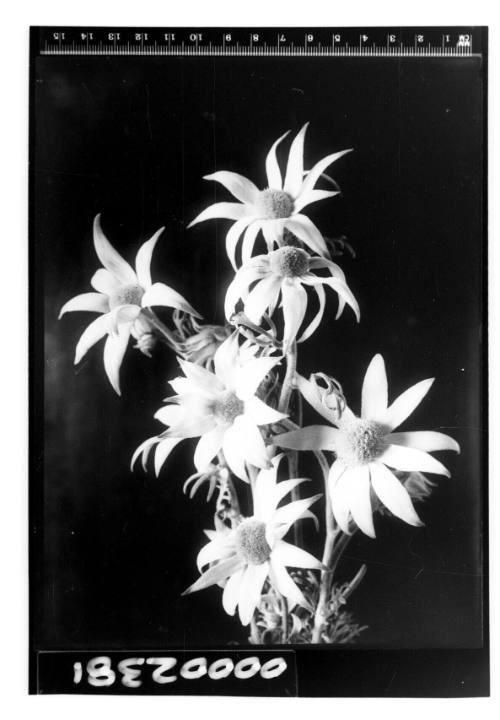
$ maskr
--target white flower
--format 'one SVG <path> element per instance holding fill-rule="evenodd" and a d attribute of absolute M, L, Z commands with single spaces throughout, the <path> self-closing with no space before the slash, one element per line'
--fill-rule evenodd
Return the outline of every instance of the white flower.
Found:
<path fill-rule="evenodd" d="M 243 232 L 242 257 L 245 263 L 251 256 L 257 235 L 261 229 L 270 251 L 279 242 L 286 228 L 315 253 L 328 256 L 327 246 L 320 232 L 308 217 L 301 212 L 308 204 L 337 195 L 338 191 L 315 190 L 315 184 L 328 166 L 351 150 L 345 150 L 327 156 L 314 165 L 310 171 L 305 174 L 303 159 L 304 138 L 308 123 L 306 123 L 299 132 L 292 143 L 289 154 L 285 178 L 283 183 L 276 155 L 276 148 L 289 132 L 280 137 L 273 145 L 267 156 L 266 165 L 268 188 L 259 190 L 253 182 L 237 173 L 222 171 L 207 175 L 204 179 L 217 181 L 227 188 L 239 202 L 222 202 L 209 206 L 191 222 L 190 227 L 199 222 L 214 218 L 226 218 L 235 221 L 226 236 L 226 250 L 232 265 L 236 269 L 235 251 L 238 241 Z"/>
<path fill-rule="evenodd" d="M 310 609 L 305 597 L 290 576 L 286 567 L 324 569 L 322 563 L 308 552 L 283 540 L 291 526 L 301 518 L 313 516 L 308 509 L 321 495 L 295 501 L 281 507 L 277 504 L 304 479 L 293 479 L 276 483 L 277 469 L 280 457 L 272 459 L 272 468 L 260 471 L 253 488 L 254 513 L 232 530 L 225 526 L 215 531 L 205 531 L 211 541 L 198 553 L 197 564 L 200 571 L 207 565 L 214 563 L 184 594 L 200 590 L 228 579 L 225 584 L 222 599 L 224 609 L 229 615 L 234 615 L 237 607 L 243 626 L 249 623 L 260 600 L 264 584 L 268 578 L 276 590 L 287 598 L 291 607 L 298 604 Z"/>
<path fill-rule="evenodd" d="M 381 355 L 376 355 L 369 365 L 363 382 L 361 416 L 357 418 L 346 405 L 340 417 L 320 402 L 311 383 L 298 376 L 298 384 L 304 396 L 318 412 L 337 427 L 311 426 L 277 436 L 273 441 L 277 446 L 302 450 L 333 450 L 337 457 L 330 470 L 328 482 L 333 514 L 344 532 L 349 533 L 349 515 L 365 534 L 375 538 L 370 495 L 371 488 L 391 513 L 409 524 L 417 526 L 422 524 L 414 508 L 408 491 L 389 468 L 404 471 L 420 471 L 450 476 L 449 471 L 428 452 L 444 450 L 460 451 L 458 443 L 447 435 L 435 431 L 393 432 L 416 408 L 430 389 L 434 379 L 424 380 L 409 388 L 388 407 L 388 392 L 385 365 Z"/>
<path fill-rule="evenodd" d="M 94 244 L 97 255 L 103 266 L 94 275 L 91 280 L 91 285 L 97 292 L 84 293 L 73 298 L 62 307 L 59 317 L 69 311 L 90 311 L 102 314 L 86 328 L 77 345 L 74 363 L 78 363 L 92 346 L 108 334 L 104 349 L 104 367 L 110 382 L 116 392 L 120 395 L 119 371 L 128 343 L 130 335 L 137 337 L 144 333 L 144 323 L 149 323 L 144 309 L 153 306 L 166 306 L 180 309 L 197 317 L 201 317 L 178 292 L 162 283 L 152 283 L 150 271 L 151 256 L 156 243 L 164 228 L 159 230 L 141 246 L 136 256 L 135 271 L 119 254 L 112 246 L 103 233 L 100 222 L 100 214 L 94 219 Z"/>
<path fill-rule="evenodd" d="M 179 364 L 186 375 L 169 382 L 177 395 L 166 399 L 171 404 L 160 409 L 154 416 L 170 428 L 157 437 L 148 439 L 135 451 L 132 463 L 142 454 L 147 453 L 156 445 L 155 458 L 155 468 L 157 473 L 173 448 L 183 439 L 200 437 L 194 455 L 194 463 L 198 472 L 204 472 L 212 460 L 222 448 L 227 463 L 236 476 L 246 480 L 245 462 L 262 469 L 270 465 L 265 445 L 259 426 L 277 422 L 286 416 L 267 405 L 256 396 L 257 389 L 267 374 L 281 359 L 274 357 L 251 357 L 245 363 L 240 362 L 237 338 L 236 333 L 219 346 L 214 356 L 214 372 L 179 358 Z"/>
<path fill-rule="evenodd" d="M 359 322 L 359 305 L 346 283 L 345 276 L 341 268 L 330 260 L 320 257 L 312 257 L 300 247 L 284 246 L 265 255 L 256 256 L 243 265 L 237 272 L 227 291 L 225 303 L 226 317 L 229 321 L 240 298 L 244 300 L 244 313 L 254 323 L 259 324 L 263 314 L 268 310 L 271 315 L 276 307 L 281 291 L 284 322 L 284 335 L 283 342 L 285 351 L 295 338 L 302 323 L 307 309 L 307 294 L 303 286 L 313 286 L 319 301 L 319 310 L 311 322 L 299 338 L 299 342 L 306 340 L 319 327 L 325 308 L 325 296 L 324 285 L 331 287 L 339 296 L 338 318 L 341 314 L 346 302 L 351 306 Z M 331 276 L 319 276 L 310 271 L 318 269 L 327 269 Z M 249 286 L 257 281 L 250 293 Z"/>

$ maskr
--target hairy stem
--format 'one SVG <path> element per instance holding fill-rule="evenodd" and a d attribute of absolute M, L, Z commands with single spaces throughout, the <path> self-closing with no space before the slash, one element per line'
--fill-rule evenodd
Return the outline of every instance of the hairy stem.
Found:
<path fill-rule="evenodd" d="M 297 356 L 297 348 L 296 341 L 294 341 L 287 352 L 286 357 L 287 367 L 281 390 L 278 407 L 279 412 L 288 413 L 291 396 L 294 388 L 294 379 L 296 370 Z M 282 642 L 286 644 L 288 633 L 288 605 L 285 597 L 281 596 L 283 609 L 282 624 Z M 292 451 L 288 453 L 289 478 L 296 478 L 297 470 L 297 453 Z M 298 546 L 300 539 L 297 525 L 295 522 L 294 527 L 294 541 Z M 298 499 L 299 495 L 298 488 L 294 488 L 291 494 L 293 501 Z"/>
<path fill-rule="evenodd" d="M 335 570 L 342 554 L 350 540 L 352 536 L 342 532 L 336 523 L 333 515 L 328 487 L 328 465 L 322 453 L 315 454 L 322 467 L 325 487 L 325 517 L 326 535 L 322 561 L 326 568 L 321 575 L 319 599 L 315 614 L 312 642 L 317 643 L 321 641 L 321 635 L 327 615 L 329 601 Z"/>
<path fill-rule="evenodd" d="M 148 320 L 162 340 L 170 347 L 177 351 L 179 348 L 179 344 L 176 339 L 174 333 L 170 330 L 167 327 L 156 315 L 152 310 L 142 310 Z"/>
<path fill-rule="evenodd" d="M 288 637 L 288 605 L 287 600 L 285 596 L 281 595 L 281 599 L 283 611 L 282 618 L 282 644 L 286 644 Z"/>
<path fill-rule="evenodd" d="M 294 378 L 296 370 L 297 352 L 296 342 L 294 341 L 291 346 L 286 355 L 286 360 L 287 364 L 286 373 L 284 378 L 280 396 L 278 408 L 279 412 L 287 413 L 291 396 L 294 386 Z"/>
<path fill-rule="evenodd" d="M 250 640 L 252 644 L 261 644 L 260 632 L 256 622 L 255 611 L 250 623 Z"/>

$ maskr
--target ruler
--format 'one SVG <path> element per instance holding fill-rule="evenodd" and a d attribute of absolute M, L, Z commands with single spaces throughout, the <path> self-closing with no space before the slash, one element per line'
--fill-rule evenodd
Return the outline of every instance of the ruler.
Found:
<path fill-rule="evenodd" d="M 487 27 L 443 27 L 328 28 L 175 28 L 86 27 L 31 27 L 31 39 L 36 55 L 202 56 L 262 56 L 285 57 L 296 56 L 319 57 L 356 57 L 365 58 L 382 57 L 449 58 L 478 57 L 484 53 L 487 43 Z"/>

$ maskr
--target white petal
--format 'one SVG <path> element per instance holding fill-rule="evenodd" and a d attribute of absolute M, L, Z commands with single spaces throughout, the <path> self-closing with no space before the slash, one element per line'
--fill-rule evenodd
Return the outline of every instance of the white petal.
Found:
<path fill-rule="evenodd" d="M 289 153 L 285 180 L 283 188 L 292 198 L 297 198 L 302 185 L 304 170 L 303 166 L 304 146 L 304 137 L 309 123 L 305 123 L 292 142 Z"/>
<path fill-rule="evenodd" d="M 185 414 L 185 409 L 177 405 L 169 405 L 159 409 L 154 415 L 154 418 L 158 420 L 167 426 L 174 425 L 178 423 L 184 418 Z"/>
<path fill-rule="evenodd" d="M 204 566 L 217 560 L 226 559 L 235 553 L 234 544 L 228 540 L 227 536 L 216 533 L 216 539 L 210 542 L 203 547 L 198 554 L 196 559 L 197 567 L 200 572 Z"/>
<path fill-rule="evenodd" d="M 109 327 L 109 317 L 107 313 L 98 317 L 87 327 L 81 336 L 76 346 L 74 363 L 77 364 L 92 346 L 99 341 L 102 337 L 108 333 Z"/>
<path fill-rule="evenodd" d="M 237 554 L 211 567 L 199 577 L 197 581 L 181 594 L 184 595 L 201 590 L 216 584 L 224 580 L 240 570 L 243 564 L 242 559 Z"/>
<path fill-rule="evenodd" d="M 387 409 L 388 403 L 388 390 L 387 379 L 384 360 L 380 354 L 376 354 L 372 359 L 365 374 L 362 391 L 362 402 L 361 417 L 367 419 L 380 420 Z"/>
<path fill-rule="evenodd" d="M 204 176 L 204 180 L 210 180 L 218 182 L 228 189 L 235 198 L 241 202 L 250 204 L 254 203 L 259 190 L 252 181 L 241 175 L 233 172 L 223 171 L 218 171 L 212 174 Z"/>
<path fill-rule="evenodd" d="M 309 269 L 327 269 L 333 277 L 336 277 L 345 282 L 346 282 L 346 278 L 344 273 L 340 266 L 335 263 L 327 258 L 321 257 L 311 257 L 309 260 Z"/>
<path fill-rule="evenodd" d="M 146 439 L 136 450 L 135 450 L 131 460 L 130 468 L 132 472 L 138 458 L 142 455 L 142 466 L 145 472 L 146 470 L 146 466 L 149 454 L 152 449 L 160 440 L 157 436 Z"/>
<path fill-rule="evenodd" d="M 260 470 L 258 474 L 252 489 L 253 505 L 253 517 L 263 522 L 268 522 L 276 507 L 275 495 L 277 468 L 277 464 L 273 462 L 269 468 Z"/>
<path fill-rule="evenodd" d="M 192 438 L 199 437 L 214 428 L 216 424 L 212 416 L 198 417 L 188 416 L 169 428 L 168 430 L 164 431 L 163 436 L 171 438 Z"/>
<path fill-rule="evenodd" d="M 278 244 L 282 237 L 285 220 L 264 220 L 266 219 L 260 221 L 261 227 L 267 247 L 268 252 L 272 251 L 274 245 Z"/>
<path fill-rule="evenodd" d="M 311 497 L 299 500 L 293 501 L 277 509 L 273 517 L 273 523 L 277 528 L 277 536 L 282 537 L 287 533 L 291 525 L 297 521 L 303 516 L 304 512 L 322 496 L 320 493 Z M 281 529 L 277 526 L 282 525 Z"/>
<path fill-rule="evenodd" d="M 327 285 L 337 292 L 339 296 L 339 306 L 336 318 L 340 317 L 346 302 L 347 302 L 354 312 L 359 323 L 360 319 L 360 311 L 358 303 L 347 284 L 337 278 L 321 278 L 321 283 Z"/>
<path fill-rule="evenodd" d="M 445 450 L 450 450 L 460 453 L 460 446 L 453 438 L 443 433 L 431 431 L 413 431 L 411 432 L 404 432 L 392 433 L 386 436 L 386 441 L 390 443 L 429 452 Z"/>
<path fill-rule="evenodd" d="M 264 468 L 270 465 L 263 438 L 256 424 L 250 418 L 245 415 L 236 416 L 233 426 L 234 433 L 233 437 L 236 443 L 238 450 L 247 462 L 259 468 Z"/>
<path fill-rule="evenodd" d="M 260 357 L 251 359 L 240 367 L 236 368 L 234 375 L 234 389 L 239 398 L 245 401 L 254 396 L 261 382 L 270 371 L 274 367 L 281 361 L 281 357 Z"/>
<path fill-rule="evenodd" d="M 119 373 L 122 362 L 128 343 L 130 335 L 130 325 L 119 325 L 117 335 L 109 335 L 106 341 L 104 349 L 104 367 L 109 380 L 113 388 L 118 395 L 121 395 Z"/>
<path fill-rule="evenodd" d="M 155 283 L 147 289 L 142 298 L 142 307 L 161 306 L 171 307 L 182 311 L 200 319 L 201 315 L 176 291 L 162 283 Z"/>
<path fill-rule="evenodd" d="M 234 377 L 237 367 L 238 345 L 238 334 L 236 331 L 224 341 L 217 349 L 214 355 L 214 367 L 216 376 L 219 378 L 227 389 L 232 389 L 234 386 Z"/>
<path fill-rule="evenodd" d="M 430 378 L 422 381 L 412 386 L 398 397 L 389 407 L 380 421 L 391 430 L 399 426 L 415 409 L 423 399 L 434 382 L 434 378 Z"/>
<path fill-rule="evenodd" d="M 273 444 L 289 449 L 300 450 L 334 450 L 336 440 L 339 434 L 338 430 L 332 427 L 321 425 L 313 425 L 278 435 L 273 437 Z"/>
<path fill-rule="evenodd" d="M 336 459 L 329 471 L 328 484 L 333 515 L 337 523 L 344 533 L 349 534 L 349 515 L 350 507 L 349 498 L 351 478 L 351 473 L 347 471 L 346 466 L 340 461 Z"/>
<path fill-rule="evenodd" d="M 320 569 L 323 567 L 322 563 L 318 560 L 310 553 L 300 548 L 282 540 L 278 540 L 272 551 L 273 559 L 277 559 L 281 564 L 289 567 L 313 569 Z"/>
<path fill-rule="evenodd" d="M 373 524 L 372 510 L 370 498 L 370 473 L 367 465 L 356 467 L 351 474 L 350 486 L 348 494 L 349 506 L 353 519 L 362 532 L 373 538 L 375 537 L 375 532 Z"/>
<path fill-rule="evenodd" d="M 99 268 L 94 274 L 90 282 L 93 288 L 99 292 L 108 295 L 108 296 L 112 294 L 119 288 L 120 284 L 118 280 L 107 270 L 103 268 Z"/>
<path fill-rule="evenodd" d="M 236 272 L 237 267 L 236 260 L 236 249 L 237 243 L 243 231 L 251 224 L 255 222 L 250 214 L 249 216 L 245 216 L 235 222 L 230 228 L 226 236 L 226 252 L 233 268 Z"/>
<path fill-rule="evenodd" d="M 254 267 L 247 267 L 243 266 L 236 273 L 235 277 L 227 289 L 225 301 L 225 315 L 228 322 L 234 313 L 237 302 L 241 299 L 245 301 L 248 294 L 248 288 L 254 281 L 263 277 L 264 271 Z"/>
<path fill-rule="evenodd" d="M 194 464 L 199 473 L 206 470 L 208 465 L 221 449 L 225 430 L 225 428 L 221 426 L 217 426 L 201 436 L 197 444 L 194 455 Z"/>
<path fill-rule="evenodd" d="M 288 416 L 272 408 L 266 404 L 256 396 L 255 396 L 245 401 L 244 412 L 251 418 L 256 425 L 264 425 L 278 422 Z"/>
<path fill-rule="evenodd" d="M 292 579 L 283 565 L 271 556 L 270 569 L 270 578 L 271 582 L 277 591 L 286 597 L 289 602 L 292 608 L 297 604 L 309 609 L 308 603 L 301 591 Z"/>
<path fill-rule="evenodd" d="M 341 157 L 353 150 L 349 149 L 342 151 L 327 156 L 314 165 L 312 169 L 308 173 L 302 185 L 298 200 L 301 200 L 303 196 L 308 194 L 314 187 L 317 181 L 326 168 Z"/>
<path fill-rule="evenodd" d="M 400 445 L 389 445 L 379 459 L 382 462 L 398 470 L 407 471 L 416 471 L 440 474 L 450 477 L 450 473 L 443 464 L 427 453 L 421 450 L 411 448 Z"/>
<path fill-rule="evenodd" d="M 277 300 L 281 284 L 281 279 L 274 274 L 270 274 L 259 281 L 251 291 L 246 299 L 244 307 L 244 311 L 250 321 L 256 324 L 260 323 L 262 316 L 270 307 L 275 305 Z"/>
<path fill-rule="evenodd" d="M 242 262 L 243 264 L 247 263 L 250 259 L 252 255 L 255 243 L 256 238 L 260 229 L 261 229 L 261 224 L 259 220 L 254 220 L 247 228 L 244 235 L 242 246 Z"/>
<path fill-rule="evenodd" d="M 120 283 L 127 284 L 137 284 L 137 279 L 136 274 L 130 266 L 111 245 L 105 236 L 102 230 L 100 220 L 100 215 L 97 215 L 94 221 L 94 244 L 97 255 L 102 264 Z"/>
<path fill-rule="evenodd" d="M 193 383 L 195 390 L 201 389 L 204 393 L 211 397 L 216 397 L 216 394 L 224 390 L 224 386 L 220 379 L 212 372 L 201 366 L 185 360 L 179 360 L 179 364 L 188 379 Z"/>
<path fill-rule="evenodd" d="M 152 285 L 150 269 L 152 254 L 158 239 L 165 229 L 163 226 L 147 241 L 141 246 L 136 256 L 136 262 L 135 260 L 137 278 L 140 286 L 145 289 L 149 288 Z"/>
<path fill-rule="evenodd" d="M 268 574 L 269 566 L 268 561 L 258 565 L 248 565 L 244 572 L 240 585 L 238 608 L 240 620 L 244 626 L 248 625 L 250 622 L 261 596 L 263 586 Z"/>
<path fill-rule="evenodd" d="M 222 202 L 211 205 L 199 214 L 188 226 L 189 228 L 200 222 L 210 219 L 221 218 L 223 219 L 238 220 L 245 216 L 250 215 L 250 209 L 246 204 Z"/>
<path fill-rule="evenodd" d="M 313 223 L 307 216 L 300 214 L 296 214 L 285 220 L 285 226 L 312 250 L 320 255 L 328 256 L 328 250 L 322 235 Z"/>
<path fill-rule="evenodd" d="M 307 294 L 303 287 L 297 282 L 289 282 L 285 279 L 281 285 L 282 299 L 284 323 L 283 349 L 286 353 L 293 342 L 303 321 L 307 308 Z"/>
<path fill-rule="evenodd" d="M 296 373 L 295 380 L 297 386 L 303 396 L 306 400 L 317 412 L 334 425 L 336 425 L 338 419 L 335 412 L 322 403 L 318 392 L 315 386 L 309 381 L 298 373 Z"/>
<path fill-rule="evenodd" d="M 266 158 L 266 171 L 269 189 L 282 190 L 282 181 L 281 174 L 277 160 L 276 153 L 276 149 L 279 144 L 289 133 L 291 131 L 287 131 L 273 144 Z"/>
<path fill-rule="evenodd" d="M 409 495 L 407 491 L 402 484 L 389 469 L 379 462 L 370 464 L 370 470 L 371 482 L 374 490 L 380 500 L 390 511 L 394 515 L 411 525 L 415 526 L 419 526 L 423 525 L 414 508 Z"/>
<path fill-rule="evenodd" d="M 184 438 L 180 437 L 174 438 L 167 438 L 160 441 L 157 446 L 155 452 L 154 463 L 155 473 L 157 478 L 163 465 L 172 451 Z"/>
<path fill-rule="evenodd" d="M 243 449 L 240 445 L 240 440 L 237 429 L 232 425 L 226 429 L 223 439 L 223 451 L 227 464 L 234 474 L 241 479 L 247 481 L 247 475 L 244 462 Z"/>
<path fill-rule="evenodd" d="M 325 306 L 326 299 L 324 290 L 322 285 L 315 285 L 314 289 L 318 297 L 319 303 L 319 308 L 314 318 L 301 335 L 297 342 L 303 342 L 309 338 L 315 331 L 319 326 L 323 317 Z"/>
<path fill-rule="evenodd" d="M 130 304 L 115 307 L 108 313 L 109 323 L 109 332 L 114 335 L 118 334 L 119 326 L 126 324 L 131 330 L 131 326 L 141 313 L 141 309 L 140 306 Z"/>
<path fill-rule="evenodd" d="M 274 485 L 274 503 L 276 507 L 282 499 L 296 487 L 300 484 L 304 482 L 309 482 L 309 478 L 293 478 L 295 479 L 284 480 L 279 482 Z"/>
<path fill-rule="evenodd" d="M 107 296 L 100 293 L 90 292 L 88 293 L 84 293 L 74 297 L 64 304 L 59 313 L 59 318 L 67 312 L 76 311 L 87 311 L 103 313 L 107 313 L 109 310 L 109 301 Z"/>
<path fill-rule="evenodd" d="M 224 588 L 222 599 L 223 607 L 227 614 L 234 616 L 240 593 L 240 589 L 244 571 L 244 567 L 236 572 L 228 579 Z"/>
<path fill-rule="evenodd" d="M 294 211 L 298 213 L 305 207 L 315 202 L 335 196 L 339 194 L 339 191 L 312 190 L 307 193 L 301 193 L 300 198 L 297 198 L 294 204 Z"/>

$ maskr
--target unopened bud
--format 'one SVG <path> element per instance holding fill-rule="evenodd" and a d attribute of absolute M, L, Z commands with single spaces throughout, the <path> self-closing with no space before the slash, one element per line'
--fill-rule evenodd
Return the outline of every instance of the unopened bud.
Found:
<path fill-rule="evenodd" d="M 137 339 L 137 343 L 133 346 L 148 357 L 152 357 L 151 353 L 157 343 L 157 339 L 153 333 L 149 332 L 145 332 L 140 335 Z"/>

